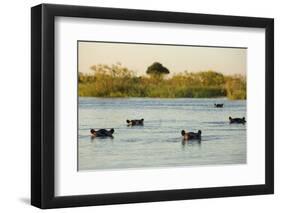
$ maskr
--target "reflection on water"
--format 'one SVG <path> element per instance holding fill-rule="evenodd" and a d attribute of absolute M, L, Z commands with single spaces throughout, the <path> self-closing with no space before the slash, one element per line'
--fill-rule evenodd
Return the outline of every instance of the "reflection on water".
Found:
<path fill-rule="evenodd" d="M 246 117 L 246 101 L 232 101 L 225 99 L 182 99 L 122 98 L 118 99 L 100 98 L 79 98 L 79 123 L 78 160 L 79 170 L 114 169 L 131 168 L 162 167 L 187 166 L 209 165 L 240 164 L 246 163 L 246 125 L 233 124 L 229 124 L 228 117 Z M 107 129 L 114 128 L 114 138 L 94 138 L 90 136 L 90 128 L 98 129 L 103 128 Z M 202 132 L 202 137 L 201 141 L 196 140 L 186 141 L 182 140 L 181 131 L 184 130 L 197 132 L 200 128 Z M 140 119 L 144 118 L 144 126 L 127 126 L 126 119 Z M 224 103 L 224 108 L 215 108 L 213 103 Z"/>
<path fill-rule="evenodd" d="M 114 136 L 100 137 L 96 137 L 92 135 L 90 136 L 91 138 L 91 142 L 95 141 L 93 140 L 97 140 L 110 139 L 114 139 Z"/>
<path fill-rule="evenodd" d="M 201 140 L 186 140 L 182 139 L 182 146 L 183 150 L 190 147 L 191 148 L 195 146 L 199 147 L 200 149 L 201 145 Z"/>

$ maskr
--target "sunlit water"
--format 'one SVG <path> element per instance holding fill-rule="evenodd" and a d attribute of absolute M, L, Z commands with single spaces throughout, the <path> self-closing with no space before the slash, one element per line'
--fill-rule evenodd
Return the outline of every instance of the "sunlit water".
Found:
<path fill-rule="evenodd" d="M 78 164 L 79 170 L 115 169 L 134 168 L 188 166 L 235 164 L 242 164 L 246 163 L 246 125 L 240 124 L 229 124 L 228 117 L 246 117 L 246 101 L 232 101 L 225 99 L 188 99 L 190 98 L 176 99 L 136 98 L 122 98 L 118 99 L 100 98 L 83 98 L 79 97 L 79 129 L 78 152 Z M 91 128 L 97 129 L 104 128 L 115 128 L 114 138 L 99 138 L 91 139 L 90 132 Z M 202 130 L 202 138 L 201 142 L 196 141 L 182 142 L 181 130 L 184 129 L 190 131 Z M 126 123 L 126 119 L 140 119 L 144 117 L 144 126 L 132 127 L 128 127 Z M 224 108 L 214 108 L 214 103 L 224 103 Z"/>

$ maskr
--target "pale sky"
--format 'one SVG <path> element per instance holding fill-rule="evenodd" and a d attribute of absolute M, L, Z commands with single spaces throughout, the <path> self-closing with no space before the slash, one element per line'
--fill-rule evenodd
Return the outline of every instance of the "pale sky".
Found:
<path fill-rule="evenodd" d="M 78 56 L 79 60 L 78 65 L 79 72 L 91 72 L 90 67 L 95 64 L 105 64 L 110 65 L 119 62 L 124 66 L 134 71 L 139 76 L 145 74 L 147 67 L 151 65 L 153 62 L 157 62 L 161 63 L 170 70 L 170 74 L 174 74 L 185 71 L 193 72 L 211 70 L 217 71 L 227 75 L 238 74 L 246 75 L 247 48 L 227 48 L 211 47 L 189 46 L 150 45 L 146 44 L 118 43 L 90 42 L 80 42 L 78 44 Z"/>

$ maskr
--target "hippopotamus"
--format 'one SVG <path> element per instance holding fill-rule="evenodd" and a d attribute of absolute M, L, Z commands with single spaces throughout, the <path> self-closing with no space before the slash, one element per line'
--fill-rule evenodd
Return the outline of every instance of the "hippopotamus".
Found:
<path fill-rule="evenodd" d="M 229 120 L 230 124 L 236 123 L 239 124 L 245 124 L 246 122 L 245 117 L 241 118 L 235 118 L 229 117 Z"/>
<path fill-rule="evenodd" d="M 214 107 L 219 108 L 223 108 L 224 104 L 216 104 L 215 102 Z"/>
<path fill-rule="evenodd" d="M 135 119 L 136 120 L 126 120 L 126 121 L 129 127 L 130 126 L 142 126 L 144 123 L 144 119 L 143 118 L 139 120 Z"/>
<path fill-rule="evenodd" d="M 109 130 L 103 129 L 97 130 L 91 129 L 90 131 L 92 135 L 92 137 L 113 137 L 114 130 L 113 128 Z"/>
<path fill-rule="evenodd" d="M 200 131 L 199 129 L 197 133 L 193 132 L 187 132 L 184 130 L 182 130 L 181 133 L 182 135 L 184 140 L 201 140 L 201 132 L 202 134 L 201 129 Z"/>

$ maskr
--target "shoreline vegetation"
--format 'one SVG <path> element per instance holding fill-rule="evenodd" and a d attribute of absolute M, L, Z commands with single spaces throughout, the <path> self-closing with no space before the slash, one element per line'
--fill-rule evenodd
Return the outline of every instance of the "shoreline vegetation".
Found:
<path fill-rule="evenodd" d="M 226 97 L 233 100 L 246 99 L 246 77 L 241 75 L 225 75 L 211 70 L 196 72 L 190 72 L 186 71 L 172 75 L 168 69 L 158 62 L 156 62 L 147 68 L 146 75 L 138 76 L 131 70 L 123 66 L 119 63 L 110 65 L 101 64 L 93 65 L 91 68 L 92 72 L 87 74 L 80 72 L 78 73 L 79 96 L 84 97 L 106 97 L 110 98 L 119 97 L 143 97 L 166 98 L 205 98 Z"/>

